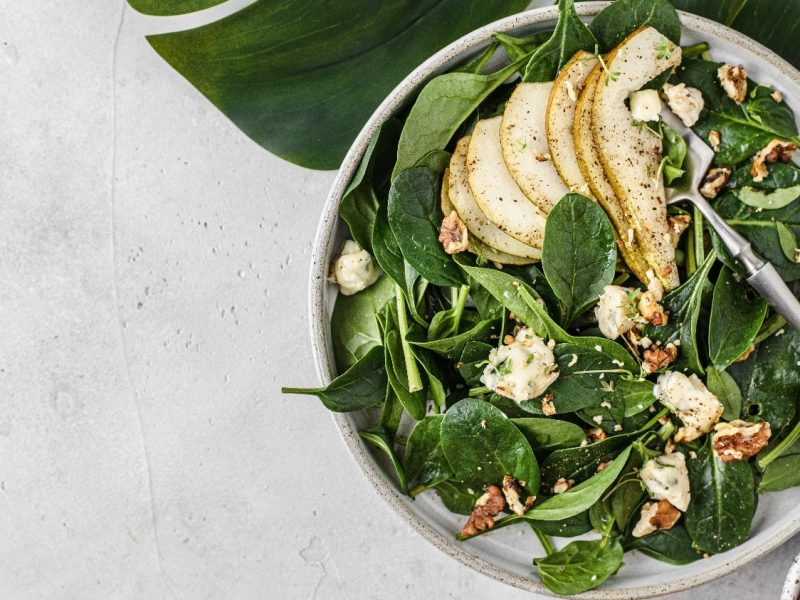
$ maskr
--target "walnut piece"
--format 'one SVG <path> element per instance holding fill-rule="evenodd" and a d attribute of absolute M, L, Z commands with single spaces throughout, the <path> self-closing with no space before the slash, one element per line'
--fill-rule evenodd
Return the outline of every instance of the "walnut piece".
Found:
<path fill-rule="evenodd" d="M 745 99 L 747 94 L 747 73 L 742 65 L 735 66 L 727 64 L 723 64 L 718 70 L 717 74 L 724 90 L 728 96 L 738 104 L 742 103 Z"/>
<path fill-rule="evenodd" d="M 594 427 L 596 428 L 591 428 L 586 431 L 587 436 L 590 443 L 594 443 L 603 440 L 607 438 L 607 434 L 600 428 Z"/>
<path fill-rule="evenodd" d="M 774 139 L 763 149 L 755 155 L 751 168 L 750 174 L 754 182 L 761 182 L 768 176 L 769 172 L 766 165 L 775 163 L 779 161 L 784 162 L 789 162 L 792 158 L 794 153 L 797 149 L 797 145 L 792 142 Z"/>
<path fill-rule="evenodd" d="M 552 488 L 553 494 L 560 494 L 565 492 L 573 485 L 574 481 L 563 478 L 559 478 L 555 483 Z"/>
<path fill-rule="evenodd" d="M 648 290 L 641 294 L 638 303 L 638 307 L 640 314 L 644 320 L 653 325 L 658 326 L 663 326 L 667 324 L 668 318 L 667 314 L 657 300 L 652 291 Z"/>
<path fill-rule="evenodd" d="M 468 230 L 455 211 L 451 211 L 444 219 L 441 226 L 439 237 L 439 241 L 447 254 L 456 254 L 465 251 L 468 245 Z"/>
<path fill-rule="evenodd" d="M 671 364 L 676 360 L 678 353 L 678 349 L 673 343 L 669 343 L 665 346 L 652 346 L 643 352 L 643 368 L 649 375 Z"/>
<path fill-rule="evenodd" d="M 670 233 L 671 242 L 673 247 L 677 247 L 681 236 L 688 228 L 691 222 L 691 216 L 687 214 L 680 214 L 676 215 L 668 216 L 668 222 Z"/>
<path fill-rule="evenodd" d="M 711 199 L 716 197 L 728 181 L 732 173 L 731 169 L 726 167 L 711 167 L 703 179 L 699 192 L 706 198 Z"/>
<path fill-rule="evenodd" d="M 505 475 L 502 484 L 502 491 L 506 501 L 510 509 L 513 513 L 521 516 L 525 513 L 526 509 L 521 499 L 523 491 L 520 485 L 510 476 Z"/>
<path fill-rule="evenodd" d="M 492 485 L 487 487 L 485 493 L 476 500 L 474 509 L 467 522 L 462 529 L 461 536 L 474 536 L 493 527 L 495 523 L 494 518 L 504 510 L 506 506 L 506 501 L 502 491 L 498 486 Z"/>
<path fill-rule="evenodd" d="M 783 102 L 783 95 L 780 91 L 776 90 L 770 94 L 770 95 L 773 100 L 777 103 L 779 104 Z"/>
<path fill-rule="evenodd" d="M 641 507 L 640 518 L 631 534 L 635 537 L 641 537 L 658 530 L 665 530 L 670 529 L 677 523 L 682 513 L 667 500 L 661 500 L 658 502 L 647 502 Z"/>
<path fill-rule="evenodd" d="M 771 435 L 769 422 L 751 423 L 741 420 L 735 420 L 727 423 L 721 422 L 716 424 L 712 440 L 713 452 L 724 462 L 731 462 L 737 460 L 745 460 L 753 456 L 766 446 Z"/>
<path fill-rule="evenodd" d="M 742 362 L 748 359 L 753 352 L 755 351 L 756 347 L 756 343 L 751 343 L 747 350 L 740 356 L 734 361 L 735 363 Z"/>
<path fill-rule="evenodd" d="M 542 401 L 542 411 L 545 416 L 552 416 L 556 414 L 556 409 L 553 402 L 554 397 L 552 393 L 547 393 L 544 397 Z"/>
<path fill-rule="evenodd" d="M 721 135 L 719 131 L 715 130 L 710 130 L 708 136 L 708 140 L 713 150 L 717 153 L 720 151 L 721 139 Z"/>

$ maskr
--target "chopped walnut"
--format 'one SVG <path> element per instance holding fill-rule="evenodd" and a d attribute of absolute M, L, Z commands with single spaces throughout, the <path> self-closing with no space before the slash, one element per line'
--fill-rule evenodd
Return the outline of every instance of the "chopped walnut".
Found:
<path fill-rule="evenodd" d="M 662 306 L 657 301 L 653 292 L 648 290 L 641 294 L 638 304 L 640 314 L 644 320 L 653 325 L 658 326 L 662 326 L 667 325 L 668 317 Z"/>
<path fill-rule="evenodd" d="M 753 352 L 755 351 L 756 347 L 755 343 L 751 343 L 747 350 L 743 354 L 733 361 L 737 363 L 742 362 L 748 359 Z"/>
<path fill-rule="evenodd" d="M 736 66 L 725 64 L 719 68 L 717 73 L 723 88 L 728 96 L 738 104 L 742 103 L 745 99 L 747 94 L 747 73 L 742 65 Z"/>
<path fill-rule="evenodd" d="M 647 502 L 641 507 L 640 518 L 631 534 L 635 537 L 641 537 L 658 530 L 665 530 L 670 529 L 677 523 L 682 513 L 667 500 L 661 500 L 658 502 Z"/>
<path fill-rule="evenodd" d="M 468 230 L 455 211 L 451 211 L 444 219 L 441 226 L 439 237 L 439 241 L 447 254 L 456 254 L 465 251 L 468 245 Z"/>
<path fill-rule="evenodd" d="M 556 414 L 556 409 L 553 402 L 554 397 L 552 393 L 548 393 L 543 398 L 541 407 L 542 411 L 545 416 L 551 416 Z"/>
<path fill-rule="evenodd" d="M 540 154 L 538 153 L 534 155 L 535 160 L 539 162 L 545 162 L 549 160 L 551 155 L 547 154 Z"/>
<path fill-rule="evenodd" d="M 526 512 L 532 508 L 536 500 L 536 496 L 529 496 L 525 499 L 524 504 L 524 511 Z"/>
<path fill-rule="evenodd" d="M 525 513 L 525 508 L 521 498 L 523 491 L 520 485 L 510 476 L 506 475 L 503 480 L 502 487 L 502 491 L 510 509 L 514 513 L 521 516 Z"/>
<path fill-rule="evenodd" d="M 670 237 L 673 248 L 678 246 L 681 236 L 688 228 L 691 222 L 691 216 L 687 214 L 680 214 L 676 215 L 668 216 L 668 223 L 670 231 Z"/>
<path fill-rule="evenodd" d="M 574 483 L 573 479 L 568 480 L 564 478 L 559 478 L 555 483 L 552 488 L 553 494 L 560 494 L 566 492 Z"/>
<path fill-rule="evenodd" d="M 594 427 L 596 428 L 591 428 L 586 431 L 589 443 L 593 443 L 601 441 L 607 438 L 607 434 L 600 428 Z"/>
<path fill-rule="evenodd" d="M 493 527 L 495 523 L 493 518 L 502 512 L 506 506 L 506 501 L 500 488 L 494 485 L 487 487 L 485 493 L 476 500 L 474 509 L 467 522 L 462 529 L 461 536 L 474 536 Z"/>
<path fill-rule="evenodd" d="M 783 95 L 780 91 L 776 90 L 770 94 L 770 95 L 773 100 L 777 103 L 779 103 L 779 104 L 783 102 Z"/>
<path fill-rule="evenodd" d="M 789 162 L 792 158 L 794 153 L 797 149 L 797 145 L 791 142 L 776 139 L 772 141 L 754 157 L 751 169 L 750 174 L 754 182 L 761 182 L 769 173 L 766 165 L 775 163 L 779 161 L 784 162 Z"/>
<path fill-rule="evenodd" d="M 737 460 L 745 460 L 755 455 L 766 446 L 771 435 L 769 422 L 751 423 L 741 420 L 735 420 L 727 423 L 721 422 L 716 424 L 712 440 L 713 452 L 724 462 L 731 462 Z"/>
<path fill-rule="evenodd" d="M 704 177 L 699 191 L 705 198 L 712 199 L 716 197 L 728 181 L 732 173 L 731 169 L 726 167 L 711 167 Z"/>
<path fill-rule="evenodd" d="M 718 153 L 720 151 L 721 139 L 721 135 L 719 131 L 715 130 L 711 130 L 708 135 L 708 139 L 709 143 L 714 151 L 714 152 Z"/>
<path fill-rule="evenodd" d="M 677 347 L 673 343 L 669 343 L 665 346 L 652 346 L 643 352 L 643 367 L 646 373 L 651 374 L 671 364 L 676 360 L 678 353 Z"/>

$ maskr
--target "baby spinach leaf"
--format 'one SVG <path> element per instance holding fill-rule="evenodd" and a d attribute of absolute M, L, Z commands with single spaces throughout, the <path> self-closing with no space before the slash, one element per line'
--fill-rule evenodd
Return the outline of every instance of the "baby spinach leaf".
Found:
<path fill-rule="evenodd" d="M 767 210 L 773 210 L 783 208 L 800 198 L 800 185 L 790 187 L 777 189 L 769 193 L 763 191 L 749 186 L 738 189 L 735 193 L 740 202 L 750 207 Z"/>
<path fill-rule="evenodd" d="M 386 394 L 387 377 L 384 361 L 382 347 L 376 346 L 370 350 L 349 369 L 326 386 L 322 388 L 296 388 L 286 387 L 282 388 L 282 393 L 312 395 L 318 397 L 325 407 L 334 412 L 349 412 L 375 406 L 383 402 Z"/>
<path fill-rule="evenodd" d="M 475 502 L 479 496 L 484 492 L 480 489 L 476 492 L 470 493 L 470 489 L 464 485 L 453 481 L 446 481 L 434 486 L 446 508 L 455 514 L 470 515 L 474 508 Z"/>
<path fill-rule="evenodd" d="M 384 339 L 385 353 L 384 357 L 388 382 L 401 404 L 413 419 L 420 420 L 425 417 L 426 405 L 426 394 L 424 388 L 413 389 L 409 382 L 409 368 L 403 346 L 403 341 L 399 329 L 397 310 L 392 303 L 386 306 L 386 319 Z M 412 354 L 410 360 L 416 361 Z"/>
<path fill-rule="evenodd" d="M 683 165 L 687 155 L 687 146 L 683 137 L 676 131 L 661 121 L 660 126 L 662 137 L 662 149 L 663 157 L 661 167 L 665 185 L 669 186 L 677 179 L 681 177 L 685 172 Z"/>
<path fill-rule="evenodd" d="M 406 494 L 408 487 L 406 477 L 403 467 L 395 451 L 393 442 L 389 435 L 380 427 L 359 431 L 359 435 L 368 442 L 385 454 L 391 463 L 398 478 L 399 487 L 402 492 Z"/>
<path fill-rule="evenodd" d="M 668 325 L 659 327 L 648 325 L 644 331 L 647 336 L 665 343 L 680 341 L 678 358 L 675 363 L 674 370 L 686 368 L 701 375 L 704 371 L 699 352 L 699 347 L 697 339 L 697 326 L 703 297 L 706 290 L 708 273 L 716 260 L 716 253 L 712 251 L 694 274 L 681 286 L 664 297 L 662 305 L 669 314 Z"/>
<path fill-rule="evenodd" d="M 612 485 L 624 468 L 630 454 L 632 446 L 629 445 L 621 452 L 601 471 L 594 473 L 591 477 L 560 494 L 551 497 L 527 512 L 525 518 L 535 521 L 543 521 L 562 520 L 588 509 L 600 499 L 605 491 Z"/>
<path fill-rule="evenodd" d="M 494 56 L 500 44 L 497 42 L 493 42 L 486 47 L 483 51 L 478 54 L 471 60 L 455 68 L 450 72 L 468 73 L 473 74 L 479 74 L 483 73 L 484 69 Z"/>
<path fill-rule="evenodd" d="M 633 522 L 633 518 L 637 513 L 638 509 L 646 497 L 641 481 L 637 475 L 637 470 L 643 465 L 643 458 L 640 452 L 632 452 L 627 464 L 609 497 L 611 510 L 618 528 L 622 532 L 628 531 L 629 523 Z"/>
<path fill-rule="evenodd" d="M 503 48 L 510 61 L 514 62 L 521 59 L 530 58 L 531 53 L 540 45 L 548 40 L 551 34 L 548 32 L 537 33 L 530 36 L 522 37 L 512 36 L 502 32 L 496 32 L 493 37 Z"/>
<path fill-rule="evenodd" d="M 382 428 L 391 436 L 395 436 L 399 427 L 404 412 L 404 408 L 397 398 L 390 386 L 387 386 L 387 391 L 386 398 L 381 408 L 379 423 Z"/>
<path fill-rule="evenodd" d="M 604 440 L 585 446 L 579 446 L 555 451 L 547 457 L 541 465 L 541 483 L 550 488 L 561 478 L 578 482 L 586 480 L 596 473 L 599 465 L 615 458 L 624 447 L 630 444 L 636 437 L 636 433 L 632 433 L 608 437 Z"/>
<path fill-rule="evenodd" d="M 494 346 L 483 342 L 475 341 L 470 341 L 465 344 L 459 361 L 457 367 L 459 372 L 464 379 L 468 386 L 476 386 L 480 384 L 480 378 L 483 373 L 485 365 L 488 360 L 489 353 Z"/>
<path fill-rule="evenodd" d="M 510 475 L 519 482 L 529 494 L 536 495 L 539 485 L 539 468 L 530 445 L 523 435 L 502 412 L 485 401 L 472 399 L 464 399 L 452 406 L 445 415 L 441 428 L 441 442 L 444 453 L 455 474 L 455 479 L 475 489 L 480 489 L 489 484 L 499 485 L 505 475 Z"/>
<path fill-rule="evenodd" d="M 554 450 L 578 446 L 585 440 L 586 436 L 584 432 L 579 426 L 569 422 L 548 418 L 540 418 L 527 417 L 523 418 L 513 418 L 512 422 L 523 434 L 529 442 L 534 452 L 545 450 Z"/>
<path fill-rule="evenodd" d="M 615 391 L 617 396 L 621 396 L 624 404 L 624 417 L 632 417 L 643 412 L 654 404 L 656 398 L 653 393 L 653 382 L 646 380 L 619 378 L 616 381 Z"/>
<path fill-rule="evenodd" d="M 779 244 L 784 255 L 788 261 L 795 263 L 800 263 L 800 259 L 798 257 L 799 252 L 797 239 L 793 230 L 784 223 L 776 220 L 775 224 L 778 234 Z"/>
<path fill-rule="evenodd" d="M 183 14 L 205 9 L 223 2 L 225 0 L 171 0 L 169 3 L 164 0 L 128 0 L 130 6 L 139 12 L 149 15 L 164 16 L 170 16 Z"/>
<path fill-rule="evenodd" d="M 453 136 L 460 126 L 492 92 L 517 71 L 528 60 L 527 56 L 488 75 L 462 72 L 445 73 L 436 77 L 427 83 L 418 96 L 407 118 L 400 137 L 397 153 L 397 162 L 392 176 L 393 180 L 402 172 L 411 168 L 424 156 L 430 152 L 445 149 Z"/>
<path fill-rule="evenodd" d="M 388 220 L 403 257 L 420 275 L 433 284 L 442 286 L 459 287 L 464 283 L 464 278 L 458 267 L 444 251 L 438 240 L 439 229 L 441 222 L 438 206 L 438 176 L 427 167 L 418 167 L 401 172 L 393 181 L 388 200 Z"/>
<path fill-rule="evenodd" d="M 408 438 L 405 449 L 404 461 L 405 473 L 410 481 L 416 481 L 425 486 L 435 485 L 452 478 L 452 470 L 444 455 L 442 448 L 440 434 L 442 421 L 444 417 L 439 414 L 426 417 L 417 423 Z"/>
<path fill-rule="evenodd" d="M 573 541 L 556 553 L 534 560 L 543 583 L 551 591 L 560 595 L 574 595 L 598 587 L 621 567 L 624 551 L 617 537 L 613 537 L 607 540 Z"/>
<path fill-rule="evenodd" d="M 746 461 L 734 461 L 726 463 L 714 455 L 709 441 L 697 452 L 697 458 L 690 458 L 687 462 L 690 480 L 691 498 L 685 517 L 686 528 L 696 547 L 708 553 L 720 553 L 739 545 L 747 539 L 755 509 L 755 487 L 752 469 Z"/>
<path fill-rule="evenodd" d="M 800 336 L 793 330 L 787 327 L 786 332 L 780 335 L 774 335 L 760 344 L 747 360 L 730 365 L 727 371 L 737 383 L 742 393 L 744 415 L 758 416 L 770 423 L 774 436 L 791 423 L 796 414 L 796 403 L 800 393 L 800 370 L 796 364 L 800 355 Z"/>
<path fill-rule="evenodd" d="M 424 167 L 428 168 L 439 176 L 442 176 L 444 172 L 447 168 L 451 157 L 451 153 L 441 150 L 431 151 L 420 159 L 413 167 Z"/>
<path fill-rule="evenodd" d="M 729 421 L 740 418 L 742 407 L 742 395 L 736 382 L 727 372 L 711 366 L 707 370 L 707 376 L 706 383 L 708 390 L 717 397 L 724 407 L 724 411 L 722 415 L 722 419 Z"/>
<path fill-rule="evenodd" d="M 598 204 L 578 194 L 570 193 L 563 197 L 549 213 L 546 223 L 542 253 L 542 266 L 550 286 L 563 305 L 564 323 L 568 326 L 575 318 L 597 302 L 605 286 L 611 284 L 614 278 L 617 254 L 616 241 L 614 230 L 606 214 Z"/>
<path fill-rule="evenodd" d="M 646 26 L 652 26 L 676 44 L 680 44 L 681 30 L 681 23 L 675 10 L 668 0 L 617 0 L 600 12 L 593 20 L 589 27 L 599 43 L 602 51 L 607 52 L 619 45 L 626 37 L 639 28 Z"/>
<path fill-rule="evenodd" d="M 481 321 L 467 331 L 451 337 L 425 341 L 426 338 L 419 328 L 413 328 L 409 335 L 408 339 L 411 344 L 432 351 L 441 356 L 452 359 L 457 359 L 463 351 L 467 343 L 474 341 L 484 342 L 489 339 L 492 334 L 498 331 L 499 321 Z"/>
<path fill-rule="evenodd" d="M 360 359 L 371 349 L 382 344 L 382 335 L 379 329 L 376 316 L 390 300 L 394 299 L 395 289 L 394 282 L 388 277 L 382 276 L 375 284 L 356 294 L 349 296 L 339 294 L 336 299 L 331 319 L 331 335 L 337 371 L 343 373 Z"/>
<path fill-rule="evenodd" d="M 723 267 L 715 284 L 709 321 L 708 343 L 709 358 L 715 366 L 724 368 L 744 354 L 748 349 L 758 333 L 767 313 L 768 306 L 765 300 L 758 295 L 727 267 Z"/>
<path fill-rule="evenodd" d="M 427 333 L 429 342 L 440 338 L 451 337 L 459 333 L 462 316 L 464 312 L 469 292 L 469 286 L 464 285 L 460 289 L 458 295 L 453 305 L 448 309 L 437 312 L 432 319 Z"/>
<path fill-rule="evenodd" d="M 682 523 L 678 523 L 670 529 L 657 531 L 640 538 L 631 538 L 626 541 L 626 550 L 638 550 L 651 557 L 669 564 L 678 565 L 689 564 L 701 558 L 702 554 L 693 548 L 691 537 Z"/>
<path fill-rule="evenodd" d="M 541 82 L 552 81 L 559 71 L 574 54 L 580 50 L 592 51 L 597 44 L 597 40 L 578 15 L 574 6 L 574 0 L 558 0 L 559 16 L 557 23 L 551 37 L 538 48 L 530 58 L 525 70 L 523 81 L 528 82 Z"/>
<path fill-rule="evenodd" d="M 758 487 L 758 492 L 774 492 L 784 490 L 793 487 L 800 486 L 800 454 L 789 454 L 778 458 L 768 465 L 764 472 Z"/>
<path fill-rule="evenodd" d="M 427 390 L 429 398 L 433 401 L 436 407 L 441 408 L 445 407 L 447 394 L 445 387 L 446 373 L 437 361 L 436 357 L 430 352 L 422 348 L 411 345 L 411 350 L 416 360 L 424 369 L 427 382 Z"/>
<path fill-rule="evenodd" d="M 587 510 L 560 521 L 539 521 L 535 522 L 535 528 L 546 535 L 561 537 L 574 537 L 591 531 L 592 527 Z"/>

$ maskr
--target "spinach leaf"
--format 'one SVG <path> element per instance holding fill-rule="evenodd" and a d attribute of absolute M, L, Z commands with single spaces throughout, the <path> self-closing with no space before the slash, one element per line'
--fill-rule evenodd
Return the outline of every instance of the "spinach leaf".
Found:
<path fill-rule="evenodd" d="M 638 29 L 645 26 L 652 26 L 676 44 L 680 44 L 681 32 L 681 24 L 675 9 L 668 0 L 617 0 L 600 12 L 593 20 L 589 27 L 599 43 L 602 51 L 607 52 L 615 48 L 629 35 Z"/>
<path fill-rule="evenodd" d="M 551 591 L 560 595 L 568 595 L 577 594 L 598 587 L 622 566 L 624 550 L 618 538 L 613 537 L 607 540 L 573 541 L 561 550 L 543 558 L 533 559 L 543 583 Z"/>
<path fill-rule="evenodd" d="M 387 376 L 383 356 L 383 349 L 377 345 L 371 349 L 356 363 L 344 373 L 336 378 L 323 388 L 296 388 L 286 387 L 282 388 L 282 393 L 312 395 L 318 397 L 325 407 L 334 412 L 349 412 L 375 406 L 383 402 L 386 395 Z"/>
<path fill-rule="evenodd" d="M 476 386 L 480 384 L 480 378 L 484 372 L 484 367 L 488 360 L 489 353 L 494 346 L 483 342 L 473 341 L 469 341 L 464 346 L 457 367 L 459 372 L 464 379 L 468 386 Z"/>
<path fill-rule="evenodd" d="M 532 52 L 540 45 L 548 40 L 551 34 L 548 32 L 536 33 L 530 36 L 522 37 L 511 36 L 502 32 L 498 32 L 492 35 L 494 39 L 501 44 L 510 61 L 514 62 L 523 59 L 529 59 Z"/>
<path fill-rule="evenodd" d="M 793 487 L 800 486 L 800 454 L 788 454 L 778 458 L 768 465 L 764 472 L 758 487 L 758 492 L 774 492 L 784 490 Z"/>
<path fill-rule="evenodd" d="M 712 366 L 707 369 L 707 378 L 706 383 L 708 390 L 717 397 L 724 407 L 724 411 L 721 418 L 728 421 L 739 419 L 741 415 L 742 405 L 742 395 L 736 382 L 726 371 L 720 370 Z"/>
<path fill-rule="evenodd" d="M 626 532 L 635 517 L 640 506 L 646 497 L 641 481 L 636 473 L 644 462 L 641 452 L 632 452 L 632 453 L 609 499 L 611 510 L 618 528 L 622 532 Z"/>
<path fill-rule="evenodd" d="M 552 81 L 560 70 L 573 55 L 580 50 L 593 51 L 597 44 L 597 40 L 578 15 L 574 6 L 574 0 L 558 0 L 559 16 L 557 23 L 551 37 L 536 50 L 530 58 L 525 70 L 523 81 L 528 82 L 541 82 Z"/>
<path fill-rule="evenodd" d="M 433 284 L 442 286 L 459 287 L 465 281 L 458 267 L 444 251 L 438 240 L 439 229 L 441 222 L 438 206 L 438 176 L 427 167 L 418 167 L 401 172 L 393 181 L 388 200 L 388 220 L 403 257 L 420 275 Z"/>
<path fill-rule="evenodd" d="M 452 406 L 445 415 L 441 428 L 441 442 L 444 453 L 455 474 L 455 479 L 476 489 L 492 484 L 499 485 L 505 475 L 511 475 L 529 494 L 536 495 L 539 485 L 539 468 L 530 445 L 523 435 L 502 412 L 485 401 L 472 399 L 464 399 Z"/>
<path fill-rule="evenodd" d="M 777 189 L 769 193 L 763 191 L 749 186 L 738 189 L 735 193 L 741 203 L 751 207 L 764 210 L 773 210 L 784 208 L 795 201 L 800 197 L 800 185 L 790 187 Z"/>
<path fill-rule="evenodd" d="M 425 334 L 418 328 L 412 328 L 412 330 L 407 338 L 412 345 L 424 348 L 446 358 L 457 359 L 463 351 L 467 343 L 474 341 L 484 342 L 497 332 L 499 324 L 498 321 L 480 321 L 469 330 L 454 336 L 430 341 L 425 341 Z"/>
<path fill-rule="evenodd" d="M 800 186 L 800 168 L 795 163 L 791 162 L 787 163 L 778 162 L 769 166 L 769 173 L 762 181 L 754 181 L 751 172 L 751 164 L 745 164 L 735 170 L 730 180 L 728 185 L 735 188 L 752 188 L 756 190 L 773 191 Z"/>
<path fill-rule="evenodd" d="M 587 510 L 560 521 L 538 521 L 531 525 L 542 533 L 553 536 L 562 537 L 574 537 L 591 531 L 592 527 Z"/>
<path fill-rule="evenodd" d="M 625 550 L 638 550 L 651 557 L 670 564 L 677 565 L 689 564 L 701 558 L 702 554 L 692 547 L 692 539 L 682 523 L 678 523 L 670 529 L 657 531 L 640 538 L 631 538 L 626 544 Z"/>
<path fill-rule="evenodd" d="M 644 331 L 645 335 L 655 340 L 659 340 L 665 345 L 670 342 L 679 342 L 679 355 L 672 369 L 677 370 L 686 368 L 701 375 L 704 371 L 700 357 L 697 336 L 697 325 L 701 309 L 702 300 L 708 284 L 707 278 L 710 270 L 716 260 L 716 253 L 712 251 L 694 274 L 681 286 L 664 297 L 662 304 L 665 310 L 669 312 L 669 320 L 666 326 L 659 327 L 651 325 L 646 326 Z"/>
<path fill-rule="evenodd" d="M 438 150 L 430 152 L 421 158 L 413 167 L 424 167 L 428 168 L 438 176 L 441 177 L 450 164 L 451 153 L 443 150 Z"/>
<path fill-rule="evenodd" d="M 404 408 L 397 398 L 390 386 L 387 386 L 387 391 L 386 398 L 381 408 L 379 423 L 382 428 L 392 437 L 396 435 L 404 412 Z"/>
<path fill-rule="evenodd" d="M 473 512 L 476 499 L 484 492 L 478 487 L 478 492 L 472 491 L 464 485 L 451 481 L 446 481 L 434 486 L 447 509 L 456 514 L 469 515 Z"/>
<path fill-rule="evenodd" d="M 418 96 L 407 118 L 400 137 L 397 152 L 397 161 L 392 176 L 393 180 L 402 172 L 413 167 L 420 159 L 431 151 L 444 150 L 459 127 L 478 107 L 488 96 L 519 69 L 529 57 L 522 57 L 521 59 L 488 75 L 462 72 L 447 73 L 436 77 L 427 83 Z"/>
<path fill-rule="evenodd" d="M 746 461 L 734 461 L 725 463 L 713 454 L 710 439 L 697 453 L 697 457 L 687 460 L 691 491 L 691 500 L 685 515 L 686 528 L 696 547 L 705 552 L 714 553 L 723 552 L 739 545 L 747 539 L 755 509 L 755 487 L 752 469 Z"/>
<path fill-rule="evenodd" d="M 471 60 L 455 68 L 450 72 L 477 74 L 481 74 L 486 66 L 494 56 L 500 44 L 497 42 L 493 42 L 486 47 L 483 51 L 478 54 Z"/>
<path fill-rule="evenodd" d="M 427 390 L 429 398 L 433 401 L 437 411 L 445 406 L 447 393 L 445 389 L 447 374 L 437 361 L 436 357 L 428 351 L 422 348 L 410 345 L 411 350 L 415 359 L 424 369 L 427 381 Z"/>
<path fill-rule="evenodd" d="M 615 232 L 604 210 L 596 203 L 578 194 L 570 193 L 563 197 L 549 213 L 546 224 L 542 252 L 542 264 L 545 275 L 552 289 L 563 305 L 563 321 L 567 326 L 577 317 L 597 302 L 605 286 L 613 282 L 615 271 L 617 252 Z"/>
<path fill-rule="evenodd" d="M 632 446 L 629 445 L 618 455 L 601 471 L 594 473 L 591 477 L 560 494 L 551 497 L 527 512 L 524 518 L 535 521 L 543 521 L 562 520 L 588 509 L 600 499 L 605 491 L 612 485 L 624 468 L 630 454 Z"/>
<path fill-rule="evenodd" d="M 403 467 L 395 452 L 393 442 L 389 435 L 380 427 L 359 431 L 359 435 L 386 455 L 393 467 L 398 478 L 399 488 L 403 493 L 407 492 L 408 486 Z"/>
<path fill-rule="evenodd" d="M 782 252 L 787 260 L 793 263 L 800 263 L 800 250 L 794 231 L 784 223 L 776 220 L 775 224 L 778 235 L 779 243 Z"/>
<path fill-rule="evenodd" d="M 388 277 L 382 276 L 375 284 L 356 294 L 349 296 L 339 294 L 336 299 L 331 319 L 331 337 L 337 371 L 343 373 L 360 359 L 371 349 L 382 344 L 382 336 L 375 316 L 394 298 L 395 290 L 394 282 Z"/>
<path fill-rule="evenodd" d="M 685 172 L 683 165 L 687 155 L 687 146 L 683 137 L 676 131 L 661 121 L 660 128 L 662 135 L 662 150 L 663 156 L 661 167 L 665 185 L 668 186 L 681 177 Z"/>
<path fill-rule="evenodd" d="M 737 383 L 742 393 L 744 414 L 759 417 L 769 422 L 774 436 L 791 423 L 796 414 L 797 399 L 800 395 L 800 370 L 796 364 L 800 355 L 800 336 L 793 330 L 787 327 L 785 334 L 774 335 L 760 344 L 747 360 L 730 365 L 727 371 Z"/>
<path fill-rule="evenodd" d="M 444 417 L 439 414 L 426 417 L 417 423 L 408 438 L 405 449 L 404 461 L 405 473 L 410 481 L 415 481 L 424 486 L 436 485 L 452 477 L 452 470 L 444 455 L 441 443 L 441 425 Z"/>
<path fill-rule="evenodd" d="M 646 380 L 620 378 L 616 380 L 616 394 L 622 397 L 624 405 L 624 417 L 632 417 L 641 413 L 652 406 L 656 399 L 653 393 L 654 384 L 650 381 Z"/>
<path fill-rule="evenodd" d="M 545 450 L 554 450 L 578 446 L 585 440 L 586 436 L 584 432 L 579 426 L 569 422 L 548 418 L 540 418 L 527 417 L 523 418 L 513 418 L 512 422 L 519 429 L 529 442 L 534 452 Z"/>
<path fill-rule="evenodd" d="M 541 465 L 541 480 L 543 485 L 550 488 L 561 478 L 578 482 L 586 480 L 596 473 L 599 465 L 614 459 L 624 447 L 630 444 L 635 438 L 637 434 L 632 433 L 608 437 L 604 440 L 587 445 L 564 449 L 555 451 L 547 457 Z"/>
<path fill-rule="evenodd" d="M 360 246 L 372 254 L 372 233 L 378 207 L 377 194 L 388 181 L 388 175 L 393 165 L 395 150 L 402 124 L 398 119 L 392 118 L 383 123 L 371 140 L 366 150 L 357 170 L 340 203 L 339 214 L 348 226 L 352 237 Z"/>
<path fill-rule="evenodd" d="M 426 407 L 426 392 L 418 380 L 416 388 L 410 385 L 409 368 L 416 369 L 416 363 L 410 365 L 403 347 L 403 342 L 399 328 L 397 310 L 393 304 L 388 304 L 386 312 L 386 322 L 384 338 L 385 353 L 384 357 L 388 382 L 401 404 L 413 419 L 420 420 L 425 417 Z M 410 354 L 410 361 L 417 360 Z"/>
<path fill-rule="evenodd" d="M 723 267 L 715 284 L 709 321 L 708 343 L 709 358 L 715 366 L 724 368 L 744 354 L 748 349 L 757 335 L 766 316 L 768 308 L 766 301 L 758 295 L 727 267 Z"/>
<path fill-rule="evenodd" d="M 432 341 L 442 338 L 451 337 L 459 333 L 459 328 L 469 292 L 469 286 L 464 285 L 460 289 L 456 300 L 451 308 L 437 312 L 432 319 L 427 333 L 428 341 Z"/>

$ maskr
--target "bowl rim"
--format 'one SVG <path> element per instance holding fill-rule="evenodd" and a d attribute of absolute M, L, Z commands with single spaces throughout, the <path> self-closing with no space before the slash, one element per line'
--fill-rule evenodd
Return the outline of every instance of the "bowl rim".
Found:
<path fill-rule="evenodd" d="M 332 235 L 339 221 L 338 206 L 370 140 L 380 125 L 414 96 L 429 79 L 438 74 L 450 63 L 480 49 L 497 31 L 510 32 L 555 21 L 558 15 L 557 6 L 524 11 L 501 19 L 468 33 L 433 55 L 416 68 L 391 91 L 370 117 L 351 146 L 342 163 L 324 204 L 313 247 L 310 272 L 309 295 L 309 316 L 312 350 L 319 379 L 327 384 L 335 375 L 326 312 L 325 293 Z M 341 435 L 355 461 L 380 497 L 427 541 L 462 564 L 494 579 L 521 589 L 550 596 L 555 595 L 535 578 L 520 575 L 464 550 L 451 538 L 447 538 L 433 528 L 404 501 L 402 495 L 389 482 L 368 451 L 348 416 L 342 413 L 332 413 Z M 749 547 L 746 542 L 726 561 L 701 573 L 685 578 L 676 576 L 671 582 L 626 588 L 600 588 L 580 594 L 583 598 L 601 600 L 629 600 L 633 598 L 645 598 L 687 590 L 726 575 L 743 565 L 768 553 L 800 531 L 800 507 L 789 514 L 779 533 Z M 758 42 L 717 22 L 683 11 L 678 11 L 683 26 L 709 37 L 727 41 L 767 62 L 783 76 L 800 86 L 800 73 L 788 62 Z M 583 17 L 593 17 L 611 1 L 576 3 L 577 13 Z"/>

